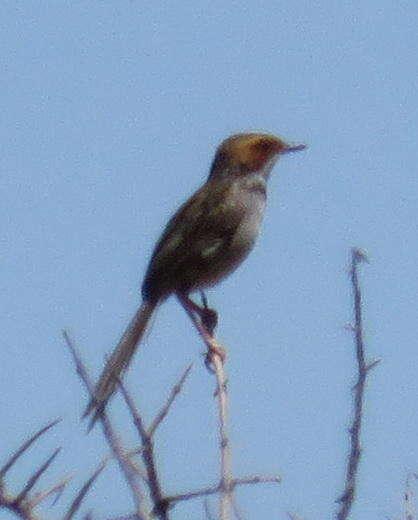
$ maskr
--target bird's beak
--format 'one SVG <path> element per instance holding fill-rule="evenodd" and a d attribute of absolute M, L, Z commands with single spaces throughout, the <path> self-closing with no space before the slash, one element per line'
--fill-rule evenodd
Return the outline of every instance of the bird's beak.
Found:
<path fill-rule="evenodd" d="M 301 151 L 307 148 L 307 146 L 303 144 L 299 144 L 301 145 L 295 145 L 293 146 L 289 145 L 285 148 L 281 150 L 281 154 L 299 151 Z"/>

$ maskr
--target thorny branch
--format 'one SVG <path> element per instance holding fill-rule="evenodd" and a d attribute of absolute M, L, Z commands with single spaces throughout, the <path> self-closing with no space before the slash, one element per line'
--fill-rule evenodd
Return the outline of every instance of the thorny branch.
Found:
<path fill-rule="evenodd" d="M 211 352 L 209 359 L 217 379 L 217 389 L 221 462 L 220 484 L 179 494 L 164 496 L 158 476 L 155 459 L 153 438 L 158 428 L 169 412 L 176 398 L 180 393 L 191 368 L 187 368 L 171 391 L 165 404 L 147 429 L 137 407 L 122 384 L 121 388 L 142 443 L 139 449 L 127 451 L 123 448 L 105 412 L 101 418 L 104 435 L 120 467 L 132 494 L 136 507 L 136 513 L 115 517 L 111 520 L 150 520 L 157 515 L 162 520 L 168 520 L 169 509 L 180 502 L 220 494 L 220 520 L 230 520 L 231 510 L 233 506 L 233 491 L 237 486 L 262 483 L 280 483 L 280 477 L 257 477 L 232 478 L 230 443 L 228 435 L 228 409 L 227 378 L 225 373 L 223 351 L 214 338 L 213 331 L 216 325 L 216 312 L 206 308 L 206 302 L 204 311 L 211 311 L 212 327 L 206 325 L 201 314 L 201 321 L 186 307 L 188 314 Z M 354 325 L 349 326 L 355 337 L 355 348 L 358 376 L 354 389 L 353 418 L 350 430 L 350 449 L 347 464 L 344 492 L 337 501 L 340 505 L 336 516 L 337 520 L 348 520 L 357 491 L 357 478 L 361 452 L 360 438 L 363 419 L 364 393 L 368 373 L 380 360 L 366 363 L 363 333 L 362 296 L 358 276 L 358 264 L 368 261 L 364 253 L 358 249 L 352 249 L 350 274 L 354 304 Z M 59 448 L 35 471 L 16 495 L 8 493 L 5 481 L 6 474 L 37 440 L 58 423 L 60 419 L 49 423 L 24 442 L 0 469 L 0 508 L 9 511 L 21 520 L 43 520 L 35 511 L 36 507 L 49 497 L 55 496 L 55 502 L 71 479 L 67 477 L 46 490 L 30 493 L 58 454 Z M 108 459 L 105 459 L 81 488 L 65 514 L 63 520 L 72 520 L 88 491 L 104 468 Z M 87 372 L 68 334 L 64 331 L 63 336 L 73 358 L 78 374 L 91 395 L 92 386 Z M 417 473 L 409 473 L 406 479 L 404 498 L 404 515 L 406 520 L 413 520 L 415 516 L 411 478 L 418 478 Z M 148 486 L 153 504 L 152 511 L 146 504 L 144 493 L 138 483 L 141 477 Z M 134 454 L 141 454 L 146 472 L 141 473 L 132 460 Z M 212 519 L 207 501 L 205 501 L 206 518 Z M 301 520 L 296 514 L 288 512 L 290 520 Z M 92 513 L 86 513 L 83 520 L 93 520 Z"/>
<path fill-rule="evenodd" d="M 62 448 L 57 448 L 53 453 L 41 467 L 28 479 L 27 483 L 19 494 L 16 498 L 16 502 L 23 502 L 26 498 L 28 494 L 32 489 L 37 482 L 53 461 L 58 454 Z"/>
<path fill-rule="evenodd" d="M 229 520 L 230 516 L 230 511 L 232 504 L 232 471 L 231 450 L 228 427 L 228 408 L 227 379 L 224 368 L 224 363 L 219 355 L 215 354 L 212 357 L 212 362 L 215 369 L 215 373 L 217 381 L 217 390 L 218 404 L 219 426 L 220 447 L 221 457 L 221 472 L 220 491 L 221 495 L 220 506 L 220 520 Z"/>
<path fill-rule="evenodd" d="M 93 474 L 82 487 L 70 506 L 70 507 L 62 520 L 71 520 L 79 509 L 82 502 L 87 493 L 97 478 L 103 470 L 107 462 L 103 460 Z"/>
<path fill-rule="evenodd" d="M 119 383 L 124 398 L 132 417 L 133 422 L 136 429 L 142 442 L 142 449 L 141 454 L 147 474 L 147 481 L 154 506 L 153 510 L 158 517 L 162 520 L 168 520 L 168 503 L 164 500 L 154 454 L 154 446 L 152 437 L 147 430 L 141 415 L 132 398 L 122 383 Z"/>
<path fill-rule="evenodd" d="M 121 471 L 131 492 L 132 498 L 135 504 L 137 520 L 150 520 L 150 515 L 149 508 L 146 507 L 144 494 L 138 482 L 138 472 L 123 446 L 122 446 L 107 414 L 105 412 L 100 416 L 100 420 L 105 438 L 119 465 Z M 85 367 L 71 339 L 66 331 L 63 331 L 63 336 L 75 364 L 77 372 L 88 392 L 91 397 L 93 387 Z"/>
<path fill-rule="evenodd" d="M 171 503 L 177 503 L 175 502 L 185 501 L 206 496 L 208 496 L 219 493 L 221 490 L 221 483 L 220 485 L 205 488 L 198 490 L 187 492 L 183 494 L 174 495 L 166 497 L 166 500 Z M 263 483 L 281 483 L 281 477 L 269 477 L 255 476 L 253 477 L 246 477 L 234 479 L 231 480 L 230 487 L 231 491 L 239 486 Z"/>
<path fill-rule="evenodd" d="M 59 482 L 55 484 L 48 489 L 41 492 L 36 493 L 30 501 L 32 509 L 34 508 L 42 502 L 47 498 L 51 496 L 56 495 L 53 502 L 53 506 L 57 502 L 61 495 L 66 485 L 70 482 L 71 478 L 67 477 L 67 478 L 63 479 Z"/>
<path fill-rule="evenodd" d="M 220 494 L 220 520 L 229 520 L 233 503 L 232 492 L 237 486 L 272 482 L 279 483 L 281 478 L 257 476 L 232 479 L 230 444 L 227 427 L 228 420 L 227 381 L 224 369 L 224 358 L 217 352 L 223 352 L 213 337 L 211 329 L 209 339 L 213 347 L 211 361 L 217 380 L 217 388 L 216 395 L 218 400 L 221 462 L 221 477 L 218 485 L 180 494 L 165 496 L 162 491 L 156 464 L 153 439 L 158 428 L 169 412 L 176 398 L 180 394 L 192 366 L 188 366 L 170 392 L 167 400 L 147 429 L 137 406 L 122 384 L 120 386 L 141 441 L 140 449 L 127 451 L 122 445 L 113 427 L 107 414 L 103 413 L 100 419 L 105 439 L 118 463 L 130 490 L 135 506 L 135 512 L 118 518 L 133 520 L 150 520 L 156 516 L 162 520 L 169 520 L 169 510 L 180 502 L 196 498 L 206 497 L 215 494 Z M 59 421 L 53 421 L 38 431 L 24 443 L 18 449 L 0 469 L 0 508 L 8 510 L 22 520 L 43 520 L 35 513 L 34 509 L 47 498 L 54 495 L 58 499 L 70 478 L 63 479 L 46 490 L 42 490 L 31 495 L 32 490 L 58 454 L 59 448 L 35 471 L 17 495 L 13 496 L 7 493 L 4 478 L 7 473 L 32 444 Z M 77 493 L 62 520 L 73 520 L 90 488 L 103 470 L 109 458 L 108 456 L 98 467 Z M 93 387 L 86 369 L 68 333 L 64 331 L 63 335 L 74 362 L 78 374 L 90 396 Z M 146 472 L 141 472 L 131 458 L 136 454 L 141 454 Z M 148 487 L 153 506 L 151 510 L 147 503 L 148 495 L 144 493 L 140 483 L 141 478 Z M 86 513 L 83 520 L 93 520 L 92 513 Z M 196 326 L 203 325 L 196 320 Z"/>
<path fill-rule="evenodd" d="M 37 432 L 21 445 L 3 466 L 0 470 L 0 507 L 13 513 L 19 518 L 23 520 L 40 520 L 40 517 L 35 513 L 34 509 L 44 499 L 52 493 L 39 493 L 32 498 L 29 493 L 49 466 L 59 451 L 59 449 L 54 452 L 45 463 L 40 466 L 27 481 L 20 492 L 15 497 L 8 493 L 5 485 L 4 478 L 9 470 L 13 467 L 18 460 L 31 446 L 38 439 L 57 424 L 61 420 L 56 420 L 51 422 Z M 61 483 L 61 488 L 66 484 Z"/>
<path fill-rule="evenodd" d="M 15 464 L 19 457 L 23 455 L 32 444 L 45 433 L 52 428 L 62 420 L 60 418 L 49 423 L 44 427 L 42 428 L 32 436 L 24 443 L 22 445 L 10 458 L 4 465 L 0 470 L 0 480 L 4 478 L 4 477 L 11 467 Z"/>
<path fill-rule="evenodd" d="M 350 450 L 348 458 L 344 491 L 337 501 L 340 505 L 339 509 L 336 516 L 337 520 L 347 520 L 349 516 L 355 497 L 356 493 L 358 469 L 361 455 L 361 445 L 360 440 L 363 415 L 363 408 L 366 379 L 370 370 L 379 363 L 379 359 L 368 364 L 365 359 L 365 350 L 363 334 L 362 301 L 362 296 L 358 276 L 358 264 L 369 261 L 366 256 L 360 249 L 352 248 L 350 276 L 352 287 L 354 303 L 354 316 L 355 322 L 352 328 L 355 339 L 355 346 L 358 374 L 358 378 L 354 388 L 353 420 L 349 431 L 350 437 Z"/>
<path fill-rule="evenodd" d="M 213 334 L 213 330 L 209 330 L 195 313 L 190 303 L 190 301 L 179 295 L 179 300 L 198 332 L 208 349 L 208 358 L 214 370 L 217 382 L 217 389 L 216 393 L 218 400 L 219 433 L 221 460 L 221 472 L 219 488 L 220 496 L 220 512 L 219 516 L 220 520 L 229 520 L 232 503 L 232 491 L 231 487 L 232 475 L 231 450 L 228 434 L 228 409 L 227 380 L 224 368 L 224 360 L 221 354 L 223 349 L 217 342 Z"/>
<path fill-rule="evenodd" d="M 149 428 L 148 432 L 149 436 L 153 436 L 158 427 L 167 415 L 170 409 L 176 398 L 180 393 L 187 378 L 192 368 L 192 363 L 186 369 L 182 375 L 180 379 L 173 388 L 168 398 L 166 403 L 157 415 Z"/>
<path fill-rule="evenodd" d="M 217 321 L 217 317 L 216 312 L 208 308 L 206 298 L 202 301 L 204 306 L 202 310 L 193 302 L 181 295 L 178 295 L 179 300 L 206 345 L 208 349 L 208 359 L 214 371 L 217 383 L 216 394 L 218 401 L 219 436 L 221 460 L 220 477 L 220 482 L 215 491 L 220 493 L 220 503 L 219 516 L 220 520 L 229 520 L 231 516 L 231 511 L 233 504 L 233 498 L 234 480 L 232 476 L 232 462 L 228 423 L 229 423 L 228 402 L 228 384 L 225 368 L 225 356 L 223 347 L 220 346 L 213 334 Z M 192 498 L 192 494 L 188 494 L 187 499 Z M 209 323 L 205 322 L 206 318 L 209 318 Z"/>
<path fill-rule="evenodd" d="M 27 481 L 20 492 L 14 496 L 8 493 L 5 486 L 4 477 L 17 461 L 29 448 L 34 442 L 60 421 L 56 420 L 41 429 L 36 433 L 18 449 L 0 471 L 1 476 L 0 481 L 0 509 L 5 509 L 13 513 L 22 520 L 41 520 L 41 517 L 35 511 L 36 507 L 42 503 L 48 497 L 55 495 L 54 504 L 57 501 L 66 485 L 72 479 L 68 478 L 62 480 L 45 491 L 40 491 L 31 496 L 30 493 L 34 487 L 51 464 L 59 452 L 61 448 L 56 449 L 53 453 L 33 474 Z M 106 464 L 105 460 L 82 487 L 76 496 L 67 512 L 63 518 L 65 520 L 71 520 L 79 509 L 84 498 L 92 485 Z"/>

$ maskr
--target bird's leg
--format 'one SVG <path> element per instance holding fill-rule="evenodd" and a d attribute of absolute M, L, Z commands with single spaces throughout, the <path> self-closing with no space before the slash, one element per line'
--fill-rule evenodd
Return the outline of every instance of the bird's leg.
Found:
<path fill-rule="evenodd" d="M 217 355 L 224 361 L 226 356 L 224 348 L 220 345 L 217 342 L 213 335 L 213 330 L 208 329 L 204 322 L 204 316 L 207 311 L 216 312 L 209 309 L 202 308 L 194 302 L 184 293 L 177 293 L 177 296 L 184 309 L 185 309 L 206 345 L 209 351 L 210 355 Z M 196 314 L 198 315 L 200 319 L 197 318 Z"/>
<path fill-rule="evenodd" d="M 205 293 L 201 290 L 202 310 L 201 319 L 202 323 L 208 331 L 213 338 L 215 328 L 218 323 L 218 314 L 216 310 L 209 308 L 207 298 Z M 212 367 L 212 360 L 213 352 L 208 349 L 205 359 L 205 365 L 209 372 L 215 373 Z M 222 347 L 223 354 L 225 354 L 225 351 Z"/>
<path fill-rule="evenodd" d="M 182 293 L 181 297 L 186 303 L 187 301 L 187 306 L 202 319 L 202 318 L 204 314 L 204 308 L 199 305 L 191 299 L 188 295 Z M 179 298 L 180 300 L 180 295 Z"/>
<path fill-rule="evenodd" d="M 208 307 L 208 302 L 205 293 L 201 291 L 202 306 L 202 310 L 201 319 L 203 324 L 207 329 L 213 337 L 214 330 L 216 329 L 218 322 L 218 315 L 217 311 Z"/>
<path fill-rule="evenodd" d="M 217 311 L 208 307 L 207 298 L 203 291 L 201 291 L 202 307 L 195 302 L 187 295 L 181 295 L 187 303 L 187 305 L 193 312 L 199 316 L 201 321 L 203 325 L 211 336 L 213 336 L 216 327 L 218 323 L 218 316 Z"/>

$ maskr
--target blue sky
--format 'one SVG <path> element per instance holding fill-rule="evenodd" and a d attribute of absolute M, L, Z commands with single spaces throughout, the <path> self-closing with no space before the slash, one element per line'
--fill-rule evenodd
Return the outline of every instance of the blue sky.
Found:
<path fill-rule="evenodd" d="M 354 371 L 352 339 L 344 327 L 351 319 L 350 287 L 347 272 L 350 246 L 365 248 L 371 263 L 361 269 L 368 357 L 382 360 L 369 379 L 359 493 L 352 519 L 400 518 L 405 473 L 418 470 L 418 377 L 418 279 L 417 86 L 417 2 L 314 2 L 146 2 L 126 1 L 20 2 L 4 0 L 1 9 L 1 177 L 0 235 L 2 356 L 0 386 L 2 425 L 2 459 L 28 434 L 58 415 L 65 419 L 14 471 L 11 484 L 16 487 L 56 444 L 64 449 L 44 483 L 74 473 L 74 480 L 56 510 L 68 502 L 107 451 L 98 430 L 87 436 L 79 418 L 86 400 L 59 333 L 68 327 L 95 377 L 140 301 L 139 288 L 151 249 L 169 215 L 205 179 L 216 144 L 233 132 L 264 130 L 310 146 L 306 152 L 283 158 L 273 173 L 269 188 L 269 204 L 262 236 L 249 259 L 233 276 L 209 293 L 210 302 L 221 314 L 218 336 L 228 348 L 235 474 L 278 473 L 284 478 L 280 486 L 259 486 L 239 490 L 239 503 L 247 518 L 285 518 L 288 510 L 306 519 L 331 518 L 342 486 Z M 194 362 L 193 372 L 180 399 L 157 437 L 164 488 L 171 493 L 215 483 L 218 466 L 212 379 L 203 366 L 200 342 L 177 301 L 170 300 L 160 309 L 152 329 L 126 380 L 149 420 L 187 363 Z M 129 497 L 115 467 L 108 467 L 84 505 L 101 515 L 126 513 L 130 508 Z M 116 398 L 111 412 L 128 442 L 135 440 L 124 408 Z M 203 518 L 202 505 L 197 502 L 178 507 L 172 518 Z"/>

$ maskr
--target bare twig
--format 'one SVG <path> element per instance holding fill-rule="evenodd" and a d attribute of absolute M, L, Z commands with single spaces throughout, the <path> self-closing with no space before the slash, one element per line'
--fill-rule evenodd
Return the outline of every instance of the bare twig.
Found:
<path fill-rule="evenodd" d="M 208 487 L 193 491 L 187 492 L 182 494 L 172 495 L 165 498 L 166 501 L 172 504 L 193 499 L 216 494 L 222 490 L 221 484 Z M 235 489 L 236 487 L 244 485 L 249 485 L 265 483 L 280 483 L 281 481 L 280 477 L 273 477 L 253 476 L 251 477 L 246 477 L 234 479 L 231 480 L 230 487 L 231 491 Z"/>
<path fill-rule="evenodd" d="M 119 465 L 121 471 L 124 476 L 128 486 L 130 488 L 132 497 L 135 504 L 137 520 L 150 520 L 150 514 L 146 506 L 144 494 L 138 482 L 138 475 L 135 467 L 126 451 L 122 446 L 114 430 L 108 415 L 104 412 L 100 417 L 100 420 L 105 438 Z M 63 336 L 66 344 L 71 354 L 76 367 L 77 373 L 84 384 L 91 398 L 92 392 L 93 386 L 91 382 L 86 369 L 71 339 L 66 331 L 63 331 Z"/>
<path fill-rule="evenodd" d="M 66 330 L 63 330 L 62 332 L 64 340 L 69 350 L 76 368 L 77 373 L 84 384 L 88 393 L 91 397 L 93 386 L 90 377 L 85 367 L 77 350 L 73 341 Z"/>
<path fill-rule="evenodd" d="M 232 499 L 232 508 L 234 516 L 236 520 L 245 520 L 243 515 L 238 504 L 235 496 L 232 496 L 231 501 Z"/>
<path fill-rule="evenodd" d="M 220 442 L 221 464 L 221 474 L 220 483 L 218 486 L 197 492 L 187 493 L 180 497 L 181 500 L 185 500 L 199 496 L 216 493 L 220 492 L 220 520 L 229 520 L 233 503 L 233 498 L 232 494 L 234 487 L 240 483 L 250 483 L 231 478 L 232 474 L 231 451 L 228 428 L 228 422 L 229 418 L 228 409 L 227 379 L 224 364 L 223 348 L 219 346 L 213 334 L 213 329 L 210 330 L 199 320 L 186 300 L 179 296 L 179 299 L 190 318 L 210 351 L 210 361 L 213 367 L 217 381 L 217 388 L 216 395 L 218 399 L 219 434 Z M 257 477 L 251 483 L 260 482 L 261 477 Z M 236 517 L 238 515 L 236 507 L 234 508 Z M 173 502 L 173 496 L 167 499 Z M 207 301 L 203 303 L 207 308 Z M 275 478 L 275 482 L 280 481 Z"/>
<path fill-rule="evenodd" d="M 413 492 L 411 484 L 411 478 L 416 475 L 409 473 L 406 478 L 405 487 L 404 499 L 405 513 L 405 520 L 415 520 L 415 510 L 413 500 Z"/>
<path fill-rule="evenodd" d="M 213 516 L 211 512 L 210 507 L 209 500 L 206 498 L 204 501 L 204 506 L 205 516 L 207 520 L 214 520 Z"/>
<path fill-rule="evenodd" d="M 358 378 L 354 388 L 354 407 L 352 424 L 349 431 L 350 435 L 350 452 L 348 458 L 344 491 L 337 501 L 340 505 L 339 509 L 336 516 L 337 520 L 347 520 L 349 516 L 355 497 L 358 470 L 361 454 L 360 438 L 363 416 L 363 410 L 365 386 L 367 376 L 369 372 L 380 361 L 374 361 L 368 364 L 365 360 L 365 352 L 363 334 L 362 303 L 362 297 L 358 277 L 358 265 L 363 262 L 368 262 L 366 255 L 359 249 L 353 248 L 352 253 L 350 274 L 353 293 L 354 305 L 355 324 L 352 328 L 355 336 L 355 343 L 358 374 Z"/>
<path fill-rule="evenodd" d="M 180 379 L 176 385 L 172 389 L 169 396 L 168 400 L 164 406 L 157 415 L 148 430 L 148 434 L 151 438 L 153 436 L 156 430 L 168 413 L 170 409 L 176 398 L 181 391 L 184 384 L 192 368 L 192 364 L 190 364 L 183 373 Z"/>
<path fill-rule="evenodd" d="M 70 481 L 73 478 L 69 477 L 62 480 L 45 491 L 36 493 L 30 500 L 31 507 L 34 508 L 46 499 L 52 495 L 55 495 L 53 502 L 54 505 L 59 499 L 65 487 Z"/>
<path fill-rule="evenodd" d="M 29 479 L 27 483 L 23 489 L 16 498 L 16 502 L 23 502 L 26 498 L 28 494 L 38 480 L 47 469 L 61 450 L 61 448 L 57 448 L 53 453 L 47 460 Z"/>
<path fill-rule="evenodd" d="M 22 520 L 42 520 L 39 516 L 35 514 L 25 501 L 22 503 L 18 503 L 14 501 L 13 497 L 9 497 L 1 493 L 0 496 L 0 508 L 7 510 L 14 514 L 17 517 Z"/>
<path fill-rule="evenodd" d="M 119 382 L 120 389 L 131 415 L 134 424 L 141 440 L 143 449 L 141 453 L 147 475 L 147 481 L 154 506 L 152 511 L 162 520 L 168 520 L 168 515 L 169 503 L 164 499 L 158 474 L 157 469 L 154 452 L 154 446 L 152 437 L 149 433 L 145 425 L 141 415 L 131 396 L 120 380 Z"/>
<path fill-rule="evenodd" d="M 9 495 L 6 490 L 4 481 L 4 477 L 17 461 L 28 449 L 31 445 L 45 433 L 60 421 L 60 419 L 52 422 L 42 428 L 21 445 L 17 451 L 12 455 L 0 471 L 0 508 L 5 509 L 9 511 L 22 520 L 40 520 L 39 516 L 34 513 L 34 506 L 31 500 L 27 498 L 29 493 L 33 487 L 52 462 L 59 450 L 56 450 L 42 466 L 29 478 L 22 491 L 15 496 Z"/>
<path fill-rule="evenodd" d="M 64 516 L 63 520 L 71 520 L 75 514 L 78 510 L 82 502 L 88 491 L 101 472 L 102 472 L 106 464 L 106 460 L 100 463 L 100 464 L 93 474 L 82 487 L 77 495 L 73 501 L 68 511 Z"/>
<path fill-rule="evenodd" d="M 231 452 L 228 431 L 228 409 L 227 386 L 227 379 L 224 367 L 223 349 L 217 342 L 211 331 L 208 330 L 192 310 L 189 300 L 179 295 L 178 297 L 180 302 L 208 348 L 210 361 L 213 367 L 217 381 L 217 389 L 216 393 L 218 400 L 219 433 L 220 443 L 221 462 L 220 493 L 220 520 L 230 520 L 230 515 L 232 503 L 232 487 L 231 489 L 232 475 Z"/>
<path fill-rule="evenodd" d="M 231 486 L 233 489 L 238 486 L 247 485 L 259 484 L 266 483 L 277 483 L 277 484 L 281 483 L 281 477 L 252 476 L 253 477 L 249 477 L 235 478 L 231 481 Z"/>
<path fill-rule="evenodd" d="M 23 444 L 21 446 L 10 458 L 6 463 L 0 470 L 0 480 L 5 476 L 8 471 L 15 463 L 34 442 L 45 433 L 61 421 L 61 419 L 57 419 L 47 424 L 37 432 L 31 437 Z"/>
<path fill-rule="evenodd" d="M 220 356 L 216 355 L 212 355 L 212 363 L 215 369 L 215 373 L 217 381 L 218 414 L 219 418 L 219 431 L 221 459 L 221 472 L 220 491 L 221 495 L 220 506 L 220 520 L 229 520 L 230 516 L 230 511 L 232 503 L 232 474 L 231 451 L 228 428 L 228 409 L 227 380 L 223 362 Z"/>

